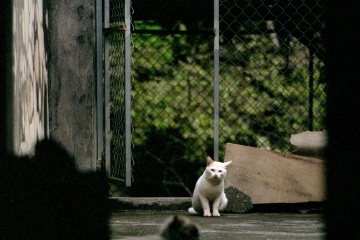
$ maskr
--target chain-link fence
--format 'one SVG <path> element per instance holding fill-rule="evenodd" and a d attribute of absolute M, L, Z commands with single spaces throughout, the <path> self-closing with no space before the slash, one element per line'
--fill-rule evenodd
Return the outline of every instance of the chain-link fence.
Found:
<path fill-rule="evenodd" d="M 166 195 L 190 195 L 192 190 L 188 186 L 192 185 L 194 178 L 191 170 L 199 161 L 204 160 L 206 155 L 212 155 L 213 141 L 213 88 L 212 84 L 213 78 L 212 35 L 211 31 L 187 32 L 187 26 L 182 23 L 174 24 L 170 29 L 159 22 L 135 21 L 135 29 L 132 36 L 133 46 L 133 52 L 132 56 L 134 60 L 132 71 L 135 80 L 133 84 L 132 122 L 134 128 L 133 135 L 135 167 L 134 176 L 134 189 L 138 188 L 135 180 L 144 177 L 149 169 L 141 167 L 151 162 L 151 172 L 162 180 L 155 189 L 163 192 L 165 188 Z M 148 194 L 153 195 L 155 190 L 150 188 Z M 193 162 L 194 166 L 188 164 Z"/>
<path fill-rule="evenodd" d="M 321 37 L 323 9 L 319 1 L 248 1 L 220 0 L 220 79 L 221 84 L 220 137 L 223 148 L 225 142 L 230 142 L 282 151 L 291 151 L 289 137 L 293 134 L 308 130 L 324 130 L 325 103 L 326 97 L 324 91 L 325 85 L 322 76 L 324 49 Z"/>
<path fill-rule="evenodd" d="M 324 93 L 325 84 L 322 73 L 324 51 L 321 36 L 323 10 L 319 1 L 289 1 L 283 5 L 276 1 L 220 0 L 220 35 L 219 70 L 220 82 L 219 86 L 214 85 L 214 8 L 203 0 L 191 1 L 133 1 L 132 54 L 132 103 L 131 107 L 132 127 L 132 155 L 134 162 L 132 195 L 153 196 L 167 195 L 171 196 L 190 195 L 194 184 L 204 164 L 206 155 L 212 156 L 214 152 L 214 88 L 219 87 L 219 159 L 223 160 L 226 142 L 230 142 L 280 151 L 292 151 L 289 141 L 291 134 L 309 130 L 324 130 L 325 103 L 326 97 Z M 131 59 L 123 59 L 122 36 L 115 32 L 111 41 L 110 60 L 110 69 L 112 73 L 111 100 L 112 167 L 124 172 L 123 162 L 124 150 L 124 99 L 123 62 Z M 118 27 L 122 20 L 116 20 L 113 25 Z"/>

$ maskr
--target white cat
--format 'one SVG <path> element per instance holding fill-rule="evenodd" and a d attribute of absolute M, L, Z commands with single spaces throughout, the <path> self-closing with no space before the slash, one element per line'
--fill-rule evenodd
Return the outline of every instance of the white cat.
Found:
<path fill-rule="evenodd" d="M 195 187 L 192 199 L 192 207 L 188 209 L 190 214 L 202 214 L 207 217 L 214 216 L 220 216 L 219 210 L 220 211 L 225 209 L 228 201 L 224 192 L 224 179 L 226 178 L 227 172 L 226 168 L 231 162 L 231 161 L 223 163 L 214 161 L 209 157 L 207 157 L 207 166 L 204 172 L 198 180 Z M 211 215 L 210 208 L 210 204 L 212 207 L 212 213 Z"/>

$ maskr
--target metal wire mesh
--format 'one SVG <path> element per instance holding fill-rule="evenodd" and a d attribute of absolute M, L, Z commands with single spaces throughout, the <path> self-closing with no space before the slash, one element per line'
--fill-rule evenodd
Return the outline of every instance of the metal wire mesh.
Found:
<path fill-rule="evenodd" d="M 219 92 L 220 98 L 219 127 L 220 160 L 224 157 L 225 144 L 229 142 L 271 149 L 286 152 L 291 150 L 289 139 L 292 134 L 307 130 L 324 130 L 325 103 L 326 97 L 324 92 L 325 84 L 322 73 L 324 50 L 321 36 L 323 8 L 320 1 L 309 1 L 305 0 L 280 2 L 276 1 L 220 0 L 220 60 L 219 65 L 220 81 Z M 185 173 L 202 165 L 205 155 L 213 155 L 214 115 L 214 56 L 213 9 L 203 10 L 204 1 L 155 1 L 149 0 L 134 2 L 132 38 L 132 102 L 131 113 L 133 130 L 132 135 L 134 161 L 140 170 L 134 173 L 134 178 L 140 178 L 149 172 L 162 180 L 160 184 L 168 190 L 168 195 L 185 195 L 191 192 L 188 187 L 195 181 Z M 124 98 L 124 62 L 131 59 L 124 59 L 124 34 L 117 31 L 109 34 L 110 45 L 111 91 L 111 131 L 112 135 L 111 148 L 111 166 L 113 176 L 124 178 L 125 153 Z M 123 1 L 111 0 L 111 21 L 116 27 L 124 23 Z M 182 164 L 183 160 L 193 163 L 190 168 Z M 149 162 L 154 163 L 150 170 L 146 167 Z M 182 189 L 175 193 L 170 190 L 176 188 Z M 148 195 L 154 194 L 153 188 Z"/>
<path fill-rule="evenodd" d="M 134 45 L 133 52 L 134 61 L 133 68 L 133 73 L 135 81 L 133 88 L 134 94 L 133 107 L 133 123 L 134 129 L 133 138 L 135 146 L 143 144 L 148 131 L 155 128 L 160 131 L 166 131 L 172 129 L 176 129 L 182 132 L 182 138 L 177 140 L 186 142 L 186 139 L 197 139 L 199 144 L 187 146 L 195 155 L 199 156 L 205 155 L 207 147 L 206 142 L 212 138 L 213 133 L 212 118 L 213 111 L 212 60 L 212 45 L 204 44 L 201 36 L 188 36 L 184 34 L 164 34 L 159 35 L 151 34 L 138 34 L 134 33 L 133 38 Z"/>
<path fill-rule="evenodd" d="M 134 173 L 134 178 L 138 179 L 144 176 L 140 168 L 148 162 L 160 162 L 158 169 L 163 169 L 156 175 L 163 179 L 162 184 L 167 191 L 167 195 L 191 195 L 191 190 L 187 187 L 192 185 L 193 179 L 188 177 L 184 172 L 190 173 L 186 162 L 198 162 L 204 159 L 204 155 L 212 153 L 213 121 L 213 106 L 212 45 L 207 44 L 206 37 L 199 35 L 174 34 L 134 33 L 133 38 L 134 47 L 133 52 L 133 75 L 135 80 L 133 84 L 133 91 L 134 95 L 133 102 L 132 122 L 134 129 L 132 138 L 134 143 L 134 161 L 139 167 Z M 177 187 L 181 190 L 174 191 Z"/>
<path fill-rule="evenodd" d="M 157 1 L 147 5 L 142 1 L 134 5 L 134 30 L 132 36 L 133 47 L 132 54 L 133 58 L 132 73 L 134 77 L 133 88 L 132 117 L 133 133 L 132 138 L 134 145 L 133 153 L 135 162 L 133 195 L 160 196 L 191 196 L 193 182 L 197 176 L 193 169 L 200 169 L 198 162 L 205 162 L 205 155 L 212 155 L 213 143 L 213 49 L 213 39 L 212 22 L 210 27 L 193 25 L 190 14 L 187 18 L 183 15 L 179 16 L 179 12 L 184 13 L 189 9 L 201 11 L 200 7 L 194 9 L 191 2 L 188 6 L 180 1 Z M 147 179 L 145 183 L 136 181 L 140 179 Z"/>
<path fill-rule="evenodd" d="M 230 142 L 282 151 L 287 151 L 291 150 L 289 138 L 293 134 L 308 130 L 324 130 L 325 103 L 326 97 L 324 91 L 325 83 L 322 79 L 322 74 L 324 50 L 321 35 L 323 10 L 319 1 L 249 1 L 221 0 L 220 5 L 220 80 L 221 84 L 220 103 L 220 140 L 223 153 L 225 142 Z"/>
<path fill-rule="evenodd" d="M 118 26 L 124 26 L 125 20 L 125 6 L 123 1 L 110 0 L 110 29 L 114 29 L 114 31 L 109 31 L 107 36 L 109 49 L 109 53 L 110 85 L 110 132 L 111 139 L 110 146 L 111 152 L 110 161 L 110 178 L 125 180 L 125 102 L 125 34 Z"/>

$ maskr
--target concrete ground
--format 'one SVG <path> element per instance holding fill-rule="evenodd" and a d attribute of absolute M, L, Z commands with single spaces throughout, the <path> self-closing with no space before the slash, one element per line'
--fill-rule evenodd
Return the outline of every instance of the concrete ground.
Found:
<path fill-rule="evenodd" d="M 226 240 L 239 239 L 303 239 L 324 239 L 324 233 L 323 229 L 324 225 L 322 218 L 322 214 L 309 213 L 261 213 L 223 214 L 219 217 L 212 217 L 208 218 L 200 216 L 189 216 L 186 211 L 181 211 L 177 210 L 171 211 L 164 211 L 158 210 L 154 211 L 136 210 L 131 211 L 120 211 L 113 213 L 110 223 L 112 234 L 112 239 L 115 240 L 131 236 L 141 236 L 151 234 L 156 234 L 163 223 L 165 219 L 175 214 L 188 216 L 194 221 L 200 225 L 201 229 L 201 239 L 213 240 L 218 239 Z"/>
<path fill-rule="evenodd" d="M 297 205 L 290 208 L 270 208 L 259 208 L 251 213 L 224 213 L 219 217 L 190 216 L 187 212 L 187 208 L 191 206 L 191 198 L 138 198 L 119 197 L 115 198 L 110 198 L 111 207 L 113 212 L 110 222 L 111 234 L 111 239 L 115 240 L 127 237 L 150 235 L 158 233 L 159 229 L 167 218 L 174 215 L 184 215 L 189 217 L 201 227 L 201 239 L 212 240 L 218 239 L 224 240 L 247 239 L 251 240 L 258 239 L 300 239 L 304 240 L 317 239 L 325 239 L 323 215 L 319 210 L 317 205 Z M 314 212 L 312 213 L 299 213 L 301 212 Z M 293 209 L 303 209 L 301 211 Z M 241 203 L 238 207 L 242 207 Z"/>

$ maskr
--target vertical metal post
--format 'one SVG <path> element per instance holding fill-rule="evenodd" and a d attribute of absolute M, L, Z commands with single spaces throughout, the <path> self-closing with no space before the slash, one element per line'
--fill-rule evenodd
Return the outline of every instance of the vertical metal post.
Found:
<path fill-rule="evenodd" d="M 308 108 L 309 114 L 309 118 L 308 129 L 309 131 L 313 131 L 313 101 L 314 95 L 313 90 L 314 80 L 314 76 L 313 55 L 314 55 L 312 50 L 310 48 L 309 51 L 309 110 Z"/>
<path fill-rule="evenodd" d="M 215 161 L 219 161 L 219 0 L 214 0 L 214 34 L 215 32 L 214 41 L 214 138 L 214 159 Z"/>
<path fill-rule="evenodd" d="M 96 110 L 97 120 L 96 128 L 97 144 L 96 142 L 97 150 L 97 160 L 101 159 L 104 150 L 103 137 L 103 126 L 104 128 L 103 119 L 103 62 L 103 58 L 102 43 L 103 45 L 102 36 L 103 21 L 102 10 L 103 12 L 102 5 L 102 0 L 96 0 L 96 69 L 96 86 L 97 106 Z"/>
<path fill-rule="evenodd" d="M 125 36 L 125 135 L 126 133 L 125 140 L 125 151 L 126 157 L 125 155 L 126 165 L 126 174 L 125 181 L 127 187 L 131 186 L 131 157 L 132 159 L 131 152 L 131 10 L 131 0 L 125 0 L 125 23 L 126 27 Z"/>
<path fill-rule="evenodd" d="M 109 38 L 105 38 L 104 50 L 105 58 L 105 68 L 104 73 L 105 77 L 104 81 L 105 81 L 104 85 L 105 89 L 104 91 L 105 95 L 105 101 L 104 99 L 105 107 L 105 151 L 106 167 L 106 171 L 108 176 L 111 177 L 111 165 L 110 142 L 110 56 L 110 43 L 108 39 Z M 104 27 L 109 29 L 110 25 L 110 5 L 109 0 L 105 0 L 104 3 Z"/>

